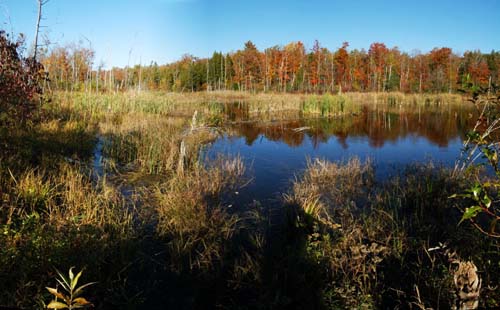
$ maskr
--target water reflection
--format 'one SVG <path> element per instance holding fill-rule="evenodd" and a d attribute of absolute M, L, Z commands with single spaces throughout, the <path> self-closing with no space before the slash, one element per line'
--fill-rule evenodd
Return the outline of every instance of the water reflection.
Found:
<path fill-rule="evenodd" d="M 475 111 L 472 106 L 446 105 L 425 107 L 419 106 L 404 107 L 381 105 L 371 106 L 365 105 L 357 113 L 330 119 L 299 119 L 280 121 L 251 122 L 245 121 L 245 113 L 232 112 L 234 122 L 230 122 L 226 129 L 228 134 L 215 142 L 207 151 L 209 157 L 214 157 L 221 153 L 228 155 L 241 155 L 249 168 L 249 175 L 255 181 L 241 192 L 242 201 L 247 202 L 254 200 L 266 201 L 288 190 L 290 181 L 306 167 L 307 158 L 323 158 L 334 161 L 347 159 L 353 156 L 372 159 L 375 165 L 377 178 L 381 179 L 398 171 L 407 164 L 432 160 L 442 164 L 452 166 L 460 153 L 465 134 L 474 126 L 476 119 Z"/>
<path fill-rule="evenodd" d="M 453 106 L 425 110 L 421 107 L 407 108 L 399 108 L 381 107 L 371 108 L 363 105 L 362 113 L 330 119 L 323 118 L 311 119 L 301 119 L 286 121 L 256 122 L 246 122 L 233 124 L 228 126 L 232 135 L 244 137 L 246 144 L 250 146 L 262 136 L 271 141 L 282 141 L 291 147 L 297 147 L 303 144 L 305 138 L 308 137 L 312 141 L 313 147 L 317 148 L 319 144 L 326 143 L 333 135 L 339 143 L 345 150 L 349 147 L 347 137 L 362 137 L 366 138 L 370 146 L 376 148 L 383 147 L 386 142 L 394 142 L 405 137 L 423 137 L 431 143 L 441 147 L 447 147 L 450 140 L 457 138 L 463 138 L 466 132 L 474 126 L 476 119 L 475 110 L 465 106 Z M 297 132 L 296 129 L 304 129 Z"/>

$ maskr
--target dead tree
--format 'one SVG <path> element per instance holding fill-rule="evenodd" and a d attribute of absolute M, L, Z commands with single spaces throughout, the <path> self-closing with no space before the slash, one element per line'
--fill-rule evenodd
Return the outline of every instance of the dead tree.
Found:
<path fill-rule="evenodd" d="M 39 31 L 41 26 L 40 24 L 42 17 L 42 10 L 43 6 L 49 2 L 49 0 L 37 0 L 38 4 L 38 11 L 36 27 L 35 31 L 34 44 L 34 51 L 33 58 L 35 61 L 37 57 L 38 43 Z"/>

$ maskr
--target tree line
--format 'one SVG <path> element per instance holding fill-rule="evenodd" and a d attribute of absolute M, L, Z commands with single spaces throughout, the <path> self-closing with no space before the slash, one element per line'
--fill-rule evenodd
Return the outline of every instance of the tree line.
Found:
<path fill-rule="evenodd" d="M 136 65 L 132 67 L 105 69 L 102 63 L 97 65 L 94 62 L 95 53 L 90 47 L 74 44 L 45 51 L 40 58 L 50 79 L 44 85 L 52 90 L 119 91 L 131 89 L 185 92 L 223 90 L 317 93 L 357 91 L 362 92 L 373 91 L 377 92 L 396 91 L 409 93 L 440 92 L 454 92 L 466 83 L 485 88 L 498 84 L 500 77 L 500 52 L 496 51 L 486 54 L 478 50 L 468 51 L 460 55 L 454 52 L 449 47 L 435 48 L 427 53 L 414 52 L 410 53 L 401 51 L 396 47 L 389 48 L 383 43 L 372 43 L 368 50 L 350 49 L 347 41 L 334 52 L 322 46 L 317 40 L 309 50 L 302 42 L 293 42 L 283 46 L 274 46 L 261 51 L 249 40 L 242 49 L 230 53 L 214 52 L 210 58 L 200 58 L 187 54 L 175 62 L 159 66 L 155 61 L 148 65 Z"/>

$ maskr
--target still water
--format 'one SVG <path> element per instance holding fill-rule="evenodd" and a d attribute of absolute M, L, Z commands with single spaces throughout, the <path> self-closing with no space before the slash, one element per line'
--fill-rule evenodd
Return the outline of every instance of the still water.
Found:
<path fill-rule="evenodd" d="M 226 129 L 227 133 L 214 142 L 207 150 L 208 157 L 212 158 L 221 154 L 232 156 L 240 155 L 247 166 L 247 176 L 253 180 L 239 194 L 244 204 L 256 200 L 262 202 L 271 202 L 290 189 L 291 182 L 306 168 L 308 160 L 319 158 L 334 161 L 345 161 L 354 156 L 364 159 L 370 159 L 374 165 L 377 179 L 382 180 L 402 170 L 406 165 L 431 161 L 436 164 L 452 166 L 460 154 L 463 141 L 467 132 L 474 127 L 476 116 L 474 110 L 465 105 L 413 106 L 408 107 L 394 106 L 375 106 L 363 105 L 359 112 L 340 117 L 332 118 L 301 119 L 259 122 L 234 121 Z"/>

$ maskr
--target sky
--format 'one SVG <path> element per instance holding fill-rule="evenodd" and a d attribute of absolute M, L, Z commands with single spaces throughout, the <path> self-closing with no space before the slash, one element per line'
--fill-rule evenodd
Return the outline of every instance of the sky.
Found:
<path fill-rule="evenodd" d="M 371 43 L 380 42 L 410 53 L 416 50 L 427 52 L 436 47 L 450 47 L 457 53 L 479 49 L 484 52 L 500 49 L 500 0 L 391 0 L 387 1 L 349 0 L 340 1 L 332 0 L 277 0 L 79 0 L 50 0 L 43 8 L 42 32 L 51 42 L 51 47 L 81 42 L 84 46 L 93 48 L 96 53 L 95 63 L 106 67 L 156 63 L 162 64 L 178 60 L 186 53 L 199 57 L 208 57 L 215 51 L 230 52 L 242 48 L 246 41 L 251 40 L 259 49 L 286 44 L 293 41 L 302 41 L 310 49 L 316 39 L 323 46 L 335 51 L 346 40 L 350 45 L 350 49 L 368 49 Z M 0 0 L 0 28 L 12 34 L 25 33 L 28 42 L 32 42 L 35 29 L 37 9 L 36 0 Z"/>

